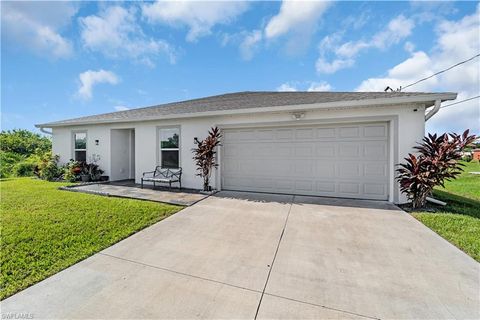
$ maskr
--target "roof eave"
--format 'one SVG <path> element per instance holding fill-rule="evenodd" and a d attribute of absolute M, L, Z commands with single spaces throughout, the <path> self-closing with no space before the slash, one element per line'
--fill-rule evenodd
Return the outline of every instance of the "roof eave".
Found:
<path fill-rule="evenodd" d="M 285 111 L 311 110 L 320 109 L 352 108 L 387 105 L 416 104 L 423 104 L 427 107 L 433 106 L 436 100 L 447 101 L 457 99 L 457 93 L 438 93 L 440 94 L 385 98 L 381 98 L 361 100 L 350 100 L 321 103 L 294 105 L 276 106 L 257 108 L 250 108 L 230 110 L 226 110 L 199 112 L 148 117 L 129 119 L 95 120 L 80 121 L 72 123 L 56 123 L 34 124 L 38 128 L 44 128 L 65 127 L 95 124 L 122 123 L 173 119 L 228 115 Z"/>

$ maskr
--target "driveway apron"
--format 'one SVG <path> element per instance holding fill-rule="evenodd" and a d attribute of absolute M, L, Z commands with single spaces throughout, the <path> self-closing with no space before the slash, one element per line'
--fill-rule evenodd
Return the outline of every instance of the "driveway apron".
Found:
<path fill-rule="evenodd" d="M 26 314 L 38 318 L 112 318 L 243 319 L 375 319 L 423 318 L 448 319 L 479 318 L 479 264 L 410 216 L 388 202 L 338 199 L 224 191 L 199 202 L 164 220 L 1 302 L 1 314 Z"/>

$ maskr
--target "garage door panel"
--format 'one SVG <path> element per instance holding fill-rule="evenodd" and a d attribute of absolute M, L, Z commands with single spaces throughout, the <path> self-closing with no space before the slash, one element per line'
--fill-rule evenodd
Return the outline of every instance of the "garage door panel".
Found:
<path fill-rule="evenodd" d="M 385 184 L 373 183 L 364 183 L 364 193 L 365 195 L 382 196 L 386 195 L 386 189 Z"/>
<path fill-rule="evenodd" d="M 336 128 L 317 128 L 316 131 L 316 135 L 318 139 L 335 138 L 336 136 Z"/>
<path fill-rule="evenodd" d="M 270 178 L 258 177 L 256 179 L 255 177 L 257 187 L 263 189 L 267 189 L 269 190 L 274 188 L 275 186 L 275 184 L 274 179 Z"/>
<path fill-rule="evenodd" d="M 341 162 L 337 164 L 337 167 L 338 177 L 344 178 L 361 177 L 362 175 L 362 168 L 361 164 L 354 162 Z"/>
<path fill-rule="evenodd" d="M 359 196 L 360 194 L 360 183 L 358 182 L 339 182 L 338 187 L 339 185 L 339 193 L 342 194 L 352 195 Z"/>
<path fill-rule="evenodd" d="M 222 153 L 222 188 L 232 190 L 255 191 L 371 199 L 386 200 L 388 196 L 389 175 L 388 170 L 388 125 L 384 123 L 367 123 L 365 124 L 350 124 L 319 126 L 264 128 L 240 129 L 225 130 Z"/>
<path fill-rule="evenodd" d="M 273 159 L 269 162 L 264 161 L 258 164 L 259 171 L 255 173 L 262 175 L 269 175 L 284 176 L 293 170 L 294 170 L 293 163 L 292 165 L 291 160 L 285 159 L 280 159 L 276 158 L 278 159 Z"/>
<path fill-rule="evenodd" d="M 336 148 L 335 143 L 331 142 L 327 142 L 323 143 L 316 143 L 315 147 L 316 151 L 315 155 L 317 159 L 318 158 L 334 158 L 336 155 Z"/>
<path fill-rule="evenodd" d="M 276 181 L 276 185 L 275 187 L 278 192 L 292 192 L 295 190 L 294 185 L 294 181 L 291 180 L 279 179 Z"/>
<path fill-rule="evenodd" d="M 383 177 L 387 178 L 387 166 L 385 163 L 381 162 L 378 162 L 374 163 L 365 163 L 364 166 L 364 176 L 379 177 Z"/>
<path fill-rule="evenodd" d="M 314 174 L 313 170 L 314 164 L 314 160 L 293 160 L 293 166 L 295 174 L 296 174 L 303 177 L 310 177 Z"/>
<path fill-rule="evenodd" d="M 364 137 L 373 138 L 371 137 L 379 138 L 377 137 L 385 138 L 387 135 L 387 126 L 385 125 L 366 125 L 368 126 L 364 126 Z"/>
<path fill-rule="evenodd" d="M 314 185 L 313 181 L 309 180 L 296 180 L 295 183 L 295 189 L 298 191 L 303 192 L 310 192 L 314 191 Z"/>
<path fill-rule="evenodd" d="M 342 138 L 358 138 L 360 134 L 360 128 L 357 126 L 349 126 L 347 127 L 340 127 L 339 130 L 339 137 Z"/>
<path fill-rule="evenodd" d="M 298 139 L 314 139 L 315 137 L 313 128 L 304 128 L 300 129 L 296 129 L 295 132 L 295 138 Z"/>
<path fill-rule="evenodd" d="M 316 165 L 316 170 L 314 176 L 320 178 L 335 178 L 336 175 L 335 162 L 327 161 L 317 160 Z"/>
<path fill-rule="evenodd" d="M 317 181 L 316 184 L 316 190 L 321 193 L 335 193 L 335 182 L 329 181 Z"/>
<path fill-rule="evenodd" d="M 358 143 L 346 142 L 339 142 L 338 145 L 338 156 L 343 159 L 346 158 L 351 158 L 358 159 L 360 155 L 360 147 Z"/>
<path fill-rule="evenodd" d="M 363 156 L 365 159 L 386 160 L 387 158 L 387 143 L 385 142 L 367 142 L 363 144 Z"/>
<path fill-rule="evenodd" d="M 271 129 L 267 129 L 269 130 L 258 130 L 256 133 L 256 139 L 261 140 L 274 140 L 275 138 L 275 130 Z"/>
<path fill-rule="evenodd" d="M 282 140 L 292 140 L 294 137 L 294 130 L 292 129 L 277 129 L 276 131 L 276 135 L 277 139 Z"/>
<path fill-rule="evenodd" d="M 299 143 L 294 146 L 294 156 L 297 157 L 303 158 L 306 157 L 313 157 L 313 156 L 315 153 L 315 144 L 313 143 Z"/>

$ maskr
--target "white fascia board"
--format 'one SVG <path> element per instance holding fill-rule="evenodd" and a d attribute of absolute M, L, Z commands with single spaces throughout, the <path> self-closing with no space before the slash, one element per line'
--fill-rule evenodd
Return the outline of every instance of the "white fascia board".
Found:
<path fill-rule="evenodd" d="M 189 118 L 204 117 L 258 113 L 297 111 L 302 111 L 328 109 L 346 109 L 362 107 L 370 107 L 392 105 L 404 105 L 409 106 L 413 104 L 423 104 L 427 108 L 434 104 L 436 100 L 446 101 L 456 99 L 457 93 L 443 93 L 436 95 L 424 95 L 387 98 L 368 99 L 364 100 L 338 101 L 333 102 L 309 104 L 279 106 L 226 110 L 211 111 L 191 113 L 147 117 L 141 118 L 123 119 L 101 120 L 94 120 L 80 121 L 72 123 L 56 124 L 48 123 L 34 125 L 38 128 L 68 127 L 73 126 L 93 124 L 123 123 L 161 120 L 182 119 Z"/>

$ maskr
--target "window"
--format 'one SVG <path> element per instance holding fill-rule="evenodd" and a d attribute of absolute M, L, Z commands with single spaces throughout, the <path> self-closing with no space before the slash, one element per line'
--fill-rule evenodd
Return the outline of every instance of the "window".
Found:
<path fill-rule="evenodd" d="M 159 157 L 161 167 L 168 168 L 179 168 L 179 136 L 180 128 L 159 128 L 160 153 Z"/>
<path fill-rule="evenodd" d="M 73 134 L 74 142 L 74 160 L 77 161 L 86 161 L 87 141 L 87 136 L 86 132 L 77 132 Z"/>

